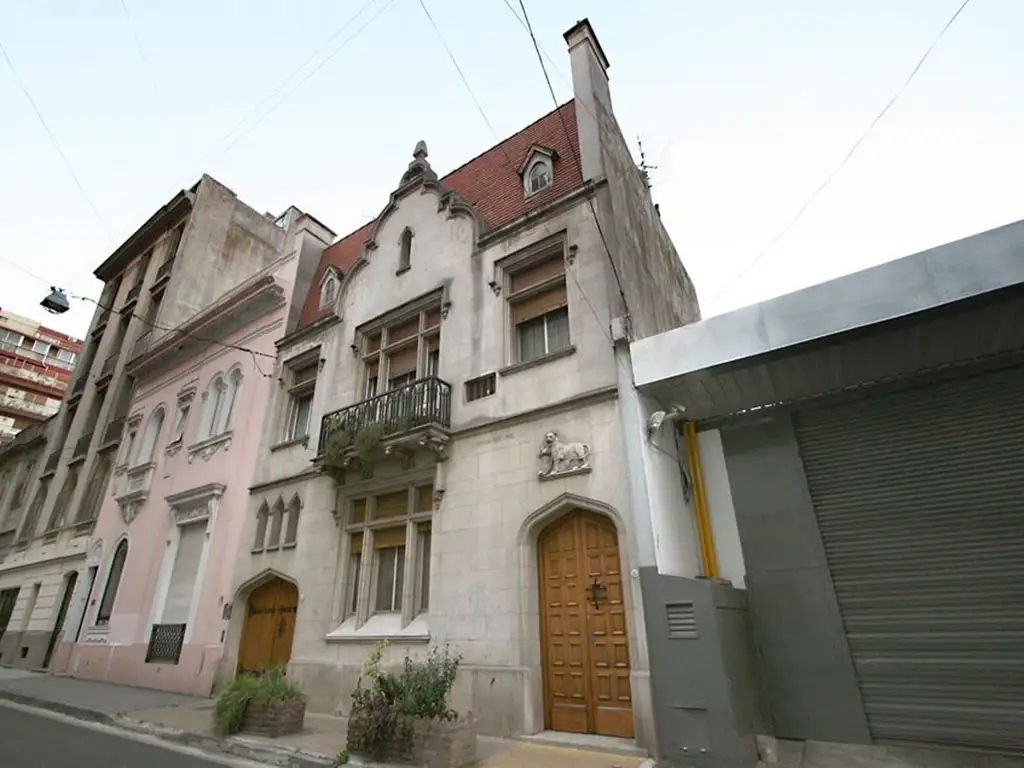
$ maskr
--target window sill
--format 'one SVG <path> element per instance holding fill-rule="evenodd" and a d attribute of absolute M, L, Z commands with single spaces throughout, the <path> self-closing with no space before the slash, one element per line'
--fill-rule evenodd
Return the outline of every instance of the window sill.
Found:
<path fill-rule="evenodd" d="M 91 635 L 100 634 L 108 634 L 110 630 L 109 622 L 102 624 L 96 624 L 88 628 L 87 634 Z"/>
<path fill-rule="evenodd" d="M 228 431 L 218 435 L 210 437 L 193 444 L 188 447 L 188 460 L 190 464 L 198 454 L 207 462 L 218 450 L 222 445 L 226 452 L 230 447 L 233 435 L 232 431 Z"/>
<path fill-rule="evenodd" d="M 499 370 L 498 373 L 501 376 L 506 376 L 560 359 L 567 357 L 573 354 L 577 351 L 575 345 L 571 345 L 565 348 L 541 357 L 525 362 L 514 363 Z"/>
<path fill-rule="evenodd" d="M 308 448 L 308 434 L 300 437 L 292 438 L 275 444 L 270 447 L 270 452 L 276 452 L 282 450 L 301 444 L 304 448 Z"/>
<path fill-rule="evenodd" d="M 295 549 L 297 545 L 297 542 L 287 542 L 281 545 L 281 550 L 286 550 Z"/>
<path fill-rule="evenodd" d="M 325 636 L 326 642 L 377 642 L 384 640 L 412 643 L 430 643 L 430 637 L 426 614 L 421 614 L 412 620 L 408 626 L 401 628 L 401 614 L 390 613 L 371 616 L 361 627 L 357 628 L 354 617 L 347 619 L 337 628 Z"/>

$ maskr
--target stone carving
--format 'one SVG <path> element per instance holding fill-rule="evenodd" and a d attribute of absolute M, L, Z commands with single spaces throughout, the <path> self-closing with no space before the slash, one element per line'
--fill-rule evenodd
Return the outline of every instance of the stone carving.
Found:
<path fill-rule="evenodd" d="M 401 185 L 404 185 L 420 177 L 424 177 L 430 180 L 435 180 L 437 175 L 433 173 L 430 164 L 427 159 L 428 153 L 426 143 L 420 139 L 417 143 L 414 149 L 413 158 L 401 179 Z"/>
<path fill-rule="evenodd" d="M 140 501 L 134 500 L 133 500 L 120 503 L 120 512 L 125 525 L 130 525 L 137 516 L 141 505 Z"/>
<path fill-rule="evenodd" d="M 420 447 L 432 453 L 437 461 L 443 461 L 447 460 L 448 456 L 447 452 L 448 444 L 447 440 L 434 435 L 423 435 L 418 442 Z"/>
<path fill-rule="evenodd" d="M 433 494 L 433 503 L 435 511 L 440 511 L 441 504 L 443 500 L 445 493 L 445 488 L 435 488 Z"/>
<path fill-rule="evenodd" d="M 210 501 L 203 501 L 203 502 L 181 507 L 172 507 L 171 513 L 173 524 L 181 525 L 195 521 L 209 518 L 211 516 Z"/>
<path fill-rule="evenodd" d="M 555 431 L 546 433 L 539 452 L 541 467 L 538 474 L 541 479 L 547 479 L 561 476 L 584 473 L 591 470 L 589 459 L 591 449 L 589 445 L 581 442 L 563 442 Z"/>
<path fill-rule="evenodd" d="M 188 463 L 192 463 L 197 455 L 208 462 L 217 451 L 222 447 L 226 451 L 230 448 L 231 442 L 230 434 L 213 439 L 203 444 L 190 448 L 188 456 Z"/>

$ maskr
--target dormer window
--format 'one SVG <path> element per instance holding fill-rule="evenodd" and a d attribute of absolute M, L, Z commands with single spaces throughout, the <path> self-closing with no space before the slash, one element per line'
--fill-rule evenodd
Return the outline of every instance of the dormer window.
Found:
<path fill-rule="evenodd" d="M 336 300 L 339 286 L 339 282 L 334 270 L 329 268 L 324 277 L 321 283 L 320 305 L 320 309 L 330 308 Z"/>
<path fill-rule="evenodd" d="M 523 180 L 525 197 L 529 197 L 549 188 L 553 183 L 553 163 L 555 156 L 554 151 L 535 144 L 528 152 L 520 170 Z"/>
<path fill-rule="evenodd" d="M 528 175 L 528 194 L 534 194 L 544 189 L 550 185 L 551 181 L 551 176 L 546 162 L 542 160 L 537 160 L 530 168 Z"/>

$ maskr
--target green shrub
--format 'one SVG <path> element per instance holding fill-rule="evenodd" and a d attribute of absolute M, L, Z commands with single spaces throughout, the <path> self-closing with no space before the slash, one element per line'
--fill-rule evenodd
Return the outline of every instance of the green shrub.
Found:
<path fill-rule="evenodd" d="M 274 668 L 261 675 L 246 673 L 239 676 L 232 683 L 219 697 L 214 712 L 214 721 L 215 729 L 221 736 L 236 733 L 242 728 L 246 707 L 250 701 L 290 700 L 304 696 L 298 685 L 286 678 L 284 668 Z"/>
<path fill-rule="evenodd" d="M 359 743 L 349 742 L 349 750 L 365 752 L 373 759 L 383 761 L 403 753 L 411 740 L 411 720 L 418 718 L 434 718 L 453 719 L 457 715 L 449 706 L 450 695 L 462 657 L 451 652 L 448 646 L 432 648 L 425 659 L 419 660 L 406 656 L 401 673 L 396 674 L 382 670 L 380 666 L 383 650 L 389 646 L 384 640 L 371 654 L 364 666 L 363 674 L 353 692 L 352 719 L 358 721 L 360 727 L 355 729 L 350 726 L 350 736 L 358 729 Z"/>

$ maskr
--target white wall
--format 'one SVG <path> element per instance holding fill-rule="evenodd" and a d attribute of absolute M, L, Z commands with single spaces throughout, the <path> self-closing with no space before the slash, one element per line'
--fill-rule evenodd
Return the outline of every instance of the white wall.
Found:
<path fill-rule="evenodd" d="M 709 430 L 696 433 L 701 459 L 705 492 L 712 529 L 720 576 L 732 582 L 735 587 L 745 588 L 745 567 L 725 460 L 721 437 L 719 430 Z"/>

